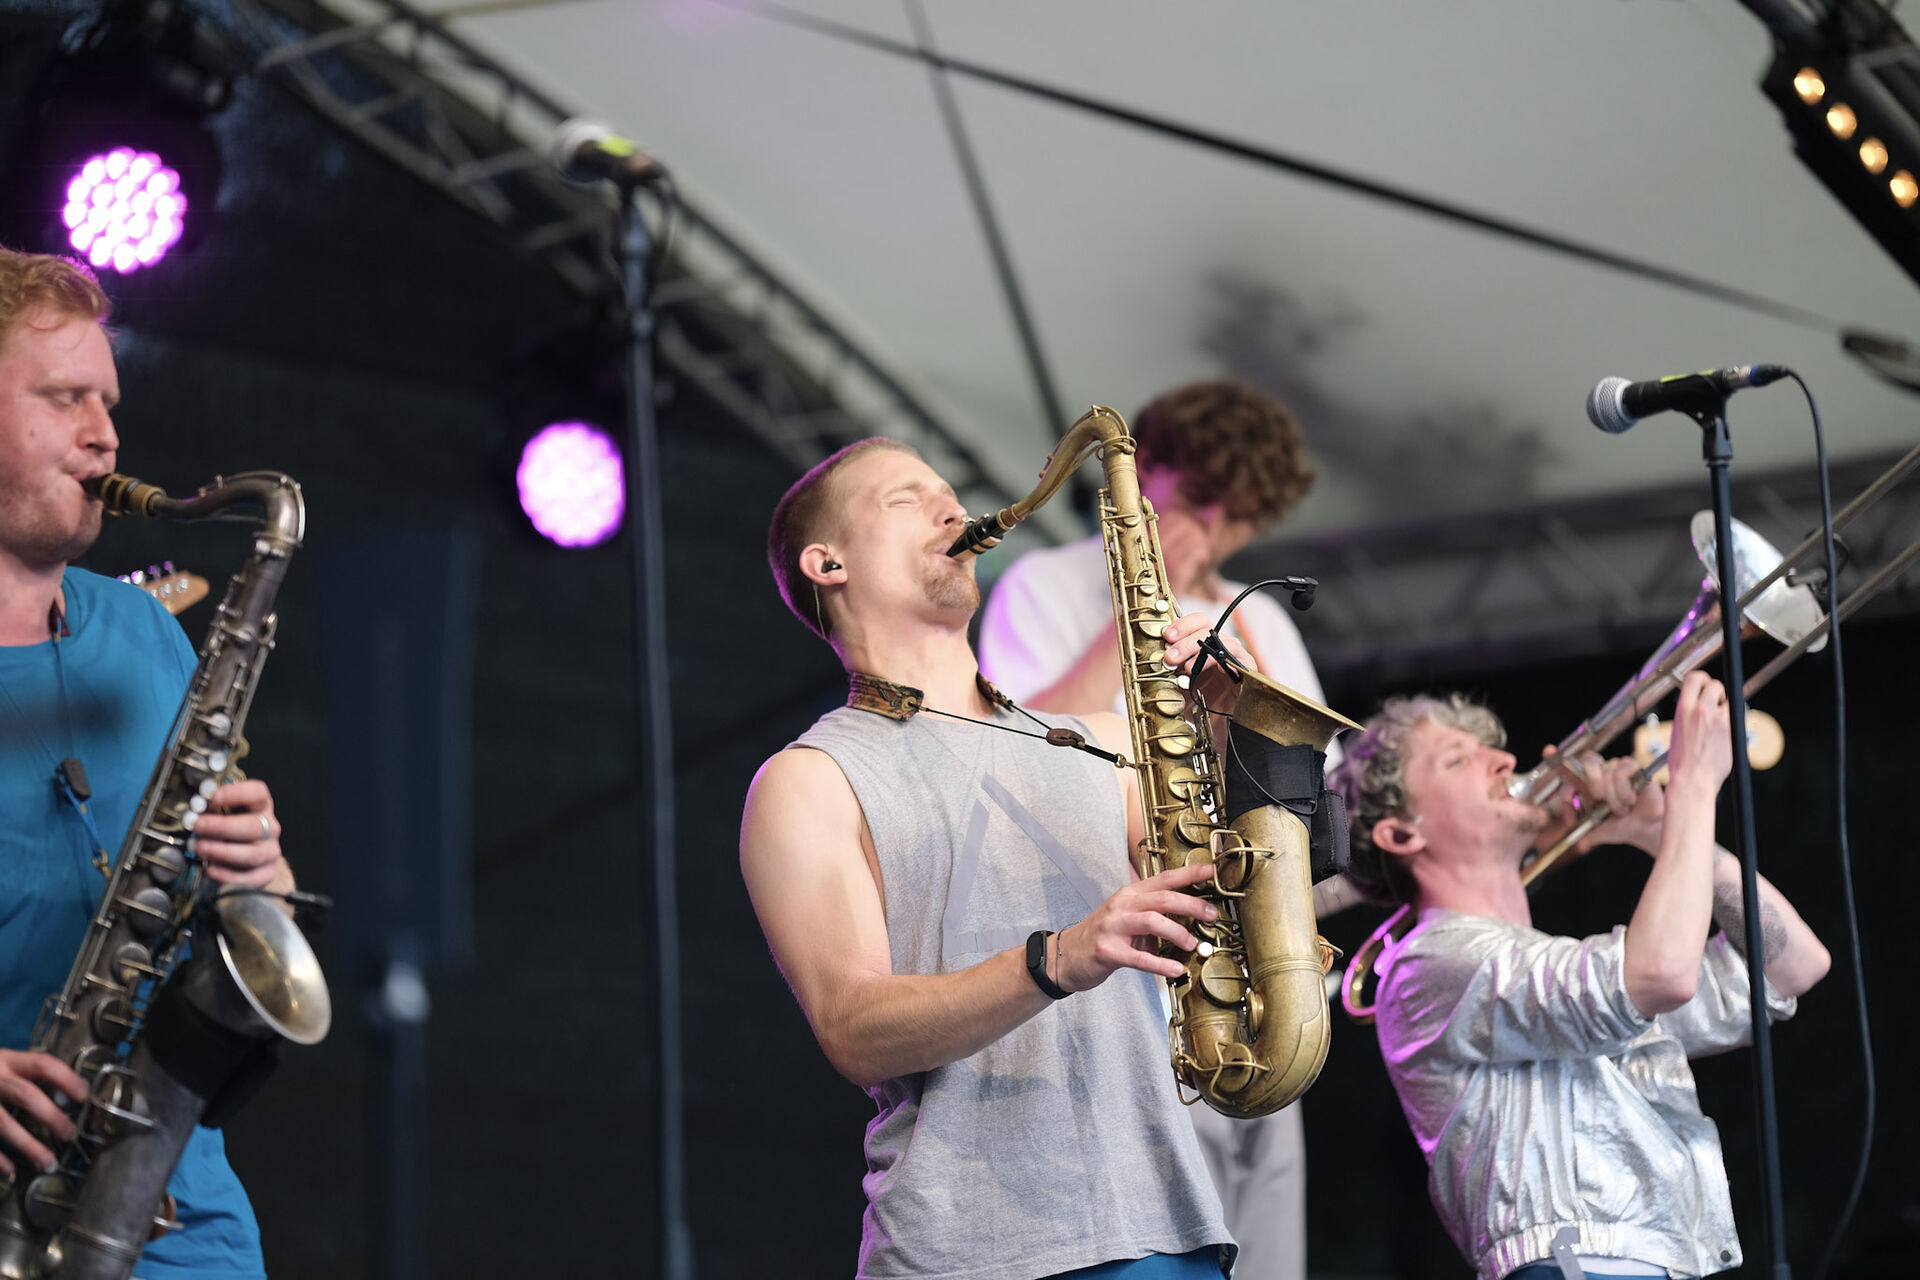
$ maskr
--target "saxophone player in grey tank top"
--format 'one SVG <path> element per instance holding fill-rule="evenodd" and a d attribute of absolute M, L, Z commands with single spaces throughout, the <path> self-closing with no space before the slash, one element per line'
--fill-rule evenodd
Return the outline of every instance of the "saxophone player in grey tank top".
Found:
<path fill-rule="evenodd" d="M 873 1098 L 858 1276 L 1017 1280 L 1070 1275 L 1105 1280 L 1208 1280 L 1229 1273 L 1235 1250 L 1170 1071 L 1155 978 L 1181 972 L 1154 945 L 1195 946 L 1183 919 L 1213 908 L 1181 890 L 1207 877 L 1202 866 L 1134 880 L 1126 858 L 1143 822 L 1130 771 L 1039 740 L 1046 727 L 1062 727 L 1112 752 L 1129 747 L 1120 716 L 1049 717 L 1039 726 L 980 679 L 966 629 L 979 601 L 972 557 L 946 556 L 966 517 L 951 488 L 909 448 L 878 438 L 847 447 L 799 480 L 773 514 L 768 559 L 794 615 L 833 646 L 850 674 L 852 698 L 763 765 L 748 795 L 741 833 L 742 872 L 770 947 L 831 1064 Z M 1189 665 L 1211 622 L 1189 615 L 1167 629 L 1169 662 Z"/>

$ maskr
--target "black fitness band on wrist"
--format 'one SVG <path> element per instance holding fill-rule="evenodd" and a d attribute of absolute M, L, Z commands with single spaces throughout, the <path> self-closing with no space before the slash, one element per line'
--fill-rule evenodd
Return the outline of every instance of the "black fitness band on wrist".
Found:
<path fill-rule="evenodd" d="M 1040 930 L 1030 934 L 1026 944 L 1026 968 L 1031 978 L 1041 991 L 1054 1000 L 1064 999 L 1073 993 L 1057 985 L 1046 971 L 1047 938 L 1054 936 L 1050 931 Z"/>

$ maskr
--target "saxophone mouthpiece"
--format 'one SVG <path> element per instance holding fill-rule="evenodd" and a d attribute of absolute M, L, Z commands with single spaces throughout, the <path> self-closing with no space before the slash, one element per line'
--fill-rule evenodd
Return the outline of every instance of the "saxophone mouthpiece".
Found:
<path fill-rule="evenodd" d="M 996 546 L 1008 530 L 995 514 L 987 514 L 968 522 L 961 534 L 948 549 L 947 556 L 955 558 L 968 554 L 979 555 Z"/>
<path fill-rule="evenodd" d="M 121 473 L 107 473 L 82 482 L 83 488 L 98 499 L 110 515 L 151 515 L 154 502 L 167 498 L 164 490 Z"/>

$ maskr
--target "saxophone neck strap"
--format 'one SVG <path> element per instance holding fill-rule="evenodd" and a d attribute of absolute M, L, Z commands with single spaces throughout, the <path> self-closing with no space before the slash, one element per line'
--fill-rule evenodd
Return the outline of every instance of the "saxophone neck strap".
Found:
<path fill-rule="evenodd" d="M 992 705 L 1026 717 L 1045 730 L 1040 733 L 928 707 L 922 690 L 892 682 L 864 672 L 850 671 L 847 707 L 870 712 L 903 723 L 922 712 L 1043 740 L 1049 744 L 1081 750 L 1119 767 L 1127 764 L 1123 757 L 1088 743 L 1083 735 L 1067 727 L 1049 725 L 1013 701 L 976 672 L 976 688 Z"/>

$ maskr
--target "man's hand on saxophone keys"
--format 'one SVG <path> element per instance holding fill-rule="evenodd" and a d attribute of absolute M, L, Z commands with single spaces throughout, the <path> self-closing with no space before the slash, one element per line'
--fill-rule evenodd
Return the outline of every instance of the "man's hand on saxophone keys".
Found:
<path fill-rule="evenodd" d="M 272 796 L 266 784 L 258 779 L 245 779 L 222 786 L 209 797 L 207 810 L 198 817 L 193 830 L 193 851 L 206 865 L 208 877 L 220 884 L 260 889 L 279 894 L 291 893 L 296 887 L 295 878 L 280 846 L 281 825 L 275 816 Z"/>
<path fill-rule="evenodd" d="M 1158 955 L 1158 943 L 1161 938 L 1184 950 L 1192 950 L 1200 941 L 1181 923 L 1180 916 L 1212 921 L 1219 913 L 1210 903 L 1184 890 L 1208 880 L 1214 872 L 1211 863 L 1195 863 L 1132 882 L 1110 896 L 1084 919 L 1060 931 L 1049 941 L 1055 949 L 1050 957 L 1054 981 L 1068 992 L 1084 991 L 1099 985 L 1120 968 L 1134 968 L 1166 978 L 1178 978 L 1185 970 L 1179 961 Z"/>
<path fill-rule="evenodd" d="M 0 1170 L 10 1175 L 19 1173 L 22 1161 L 32 1170 L 49 1171 L 54 1165 L 53 1153 L 22 1122 L 23 1118 L 35 1124 L 41 1132 L 63 1142 L 73 1137 L 74 1125 L 62 1110 L 60 1098 L 69 1101 L 86 1096 L 86 1085 L 68 1065 L 47 1053 L 0 1049 L 0 1135 Z"/>
<path fill-rule="evenodd" d="M 1167 667 L 1188 673 L 1201 653 L 1200 643 L 1215 629 L 1211 616 L 1199 613 L 1189 613 L 1176 618 L 1161 635 L 1167 646 L 1162 661 Z M 1208 661 L 1194 690 L 1214 714 L 1230 714 L 1237 702 L 1239 686 L 1217 662 Z M 1221 638 L 1227 650 L 1236 661 L 1249 670 L 1258 669 L 1250 653 L 1237 638 L 1224 633 Z"/>

